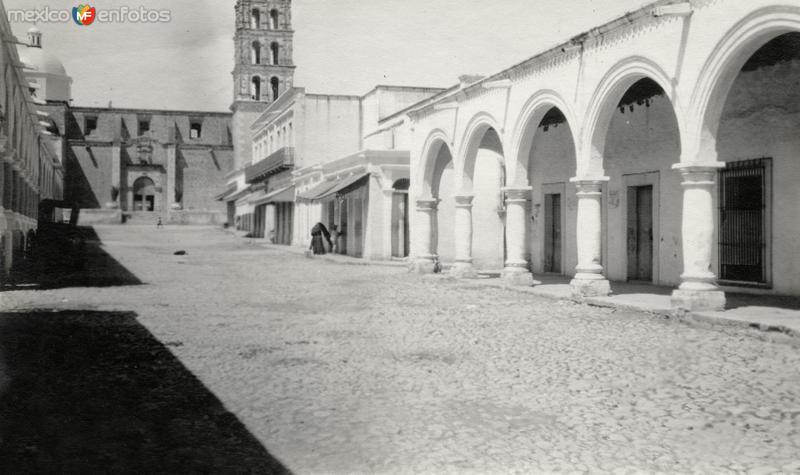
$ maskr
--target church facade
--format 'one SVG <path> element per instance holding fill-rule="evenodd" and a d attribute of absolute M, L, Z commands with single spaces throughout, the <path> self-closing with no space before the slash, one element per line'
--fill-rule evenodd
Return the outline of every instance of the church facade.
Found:
<path fill-rule="evenodd" d="M 81 224 L 136 222 L 154 223 L 160 218 L 164 223 L 187 224 L 223 224 L 226 219 L 224 207 L 212 198 L 224 188 L 224 178 L 233 166 L 232 114 L 225 112 L 179 111 L 102 107 L 79 107 L 71 103 L 71 79 L 58 59 L 47 53 L 41 33 L 34 29 L 28 35 L 27 46 L 20 46 L 20 57 L 26 68 L 26 77 L 35 87 L 34 96 L 44 103 L 38 107 L 48 115 L 42 119 L 64 166 L 64 199 L 81 207 Z"/>

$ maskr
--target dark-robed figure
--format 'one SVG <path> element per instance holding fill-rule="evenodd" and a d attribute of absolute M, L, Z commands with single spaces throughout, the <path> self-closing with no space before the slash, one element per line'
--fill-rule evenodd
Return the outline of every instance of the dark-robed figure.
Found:
<path fill-rule="evenodd" d="M 320 254 L 325 254 L 326 250 L 324 244 L 323 237 L 324 237 L 331 249 L 333 246 L 328 229 L 322 223 L 318 222 L 311 230 L 312 239 L 310 248 L 315 255 Z"/>

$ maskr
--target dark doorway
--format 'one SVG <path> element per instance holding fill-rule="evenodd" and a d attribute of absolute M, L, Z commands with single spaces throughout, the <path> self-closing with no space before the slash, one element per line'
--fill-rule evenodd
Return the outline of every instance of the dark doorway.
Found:
<path fill-rule="evenodd" d="M 133 211 L 155 211 L 155 199 L 156 189 L 153 180 L 148 177 L 140 177 L 133 183 Z"/>
<path fill-rule="evenodd" d="M 338 253 L 343 254 L 347 254 L 347 246 L 348 234 L 350 230 L 348 228 L 348 209 L 346 200 L 342 200 L 339 205 L 340 209 L 340 225 L 339 229 L 341 234 L 339 238 L 340 242 L 337 247 Z"/>
<path fill-rule="evenodd" d="M 652 282 L 653 278 L 653 185 L 628 187 L 627 207 L 627 238 L 628 280 Z"/>
<path fill-rule="evenodd" d="M 760 159 L 726 163 L 726 169 L 720 171 L 720 240 L 719 244 L 720 278 L 731 283 L 760 284 L 767 284 L 766 257 L 767 252 L 766 237 L 766 184 L 769 159 Z"/>
<path fill-rule="evenodd" d="M 545 230 L 544 243 L 545 247 L 544 252 L 544 272 L 555 273 L 562 273 L 562 267 L 561 259 L 562 253 L 561 207 L 561 193 L 554 194 L 545 194 L 545 213 L 544 222 Z"/>

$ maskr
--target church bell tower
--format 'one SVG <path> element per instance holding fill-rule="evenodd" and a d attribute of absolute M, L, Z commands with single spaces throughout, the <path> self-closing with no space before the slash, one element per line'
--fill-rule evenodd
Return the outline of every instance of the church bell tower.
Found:
<path fill-rule="evenodd" d="M 235 61 L 235 68 L 233 72 L 234 86 L 234 96 L 231 108 L 233 115 L 233 136 L 235 152 L 235 167 L 237 170 L 251 161 L 251 143 L 250 126 L 266 108 L 286 91 L 292 88 L 294 71 L 293 56 L 293 34 L 291 18 L 291 0 L 237 0 L 236 6 Z"/>

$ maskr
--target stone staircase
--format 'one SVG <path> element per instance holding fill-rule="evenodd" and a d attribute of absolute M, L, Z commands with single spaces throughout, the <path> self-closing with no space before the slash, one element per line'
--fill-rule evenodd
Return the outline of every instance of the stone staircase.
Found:
<path fill-rule="evenodd" d="M 124 224 L 133 225 L 149 225 L 156 226 L 159 217 L 161 217 L 164 224 L 166 224 L 166 217 L 159 212 L 144 212 L 139 211 L 135 212 L 124 212 Z"/>

